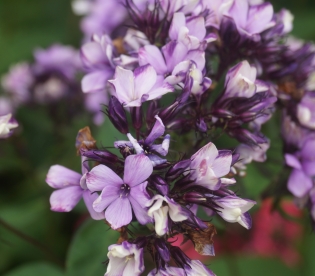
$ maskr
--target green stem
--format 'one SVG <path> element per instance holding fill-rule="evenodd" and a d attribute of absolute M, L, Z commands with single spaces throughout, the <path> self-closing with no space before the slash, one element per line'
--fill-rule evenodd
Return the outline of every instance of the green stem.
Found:
<path fill-rule="evenodd" d="M 22 239 L 31 244 L 35 247 L 37 248 L 45 254 L 47 258 L 56 264 L 61 267 L 64 267 L 64 263 L 48 248 L 44 245 L 30 236 L 29 236 L 26 234 L 15 228 L 0 218 L 0 224 L 1 226 Z"/>

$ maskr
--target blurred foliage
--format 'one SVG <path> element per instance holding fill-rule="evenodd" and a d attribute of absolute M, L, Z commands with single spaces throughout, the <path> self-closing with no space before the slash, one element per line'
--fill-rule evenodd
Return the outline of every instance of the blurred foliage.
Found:
<path fill-rule="evenodd" d="M 92 126 L 92 133 L 100 145 L 111 146 L 114 140 L 125 138 L 112 127 L 108 121 L 100 128 L 93 127 L 90 116 L 84 111 L 69 124 L 55 124 L 45 106 L 29 109 L 21 108 L 16 115 L 21 127 L 10 140 L 0 140 L 0 274 L 7 276 L 21 276 L 36 275 L 57 276 L 65 275 L 69 276 L 104 275 L 105 265 L 101 263 L 106 261 L 107 247 L 117 241 L 117 232 L 110 231 L 105 223 L 89 220 L 82 203 L 72 213 L 54 213 L 49 210 L 49 197 L 52 190 L 45 182 L 45 176 L 50 166 L 57 163 L 80 172 L 80 159 L 76 155 L 74 144 L 77 131 L 87 125 Z M 0 0 L 0 73 L 4 74 L 12 64 L 21 61 L 31 61 L 33 50 L 37 47 L 45 48 L 55 42 L 76 46 L 80 45 L 81 37 L 79 26 L 79 18 L 72 14 L 70 0 Z M 249 275 L 287 275 L 315 275 L 315 265 L 313 259 L 315 252 L 315 238 L 306 222 L 302 221 L 305 225 L 305 232 L 299 246 L 302 261 L 296 268 L 289 268 L 279 260 L 240 255 L 218 256 L 210 259 L 210 267 L 218 275 L 244 276 Z M 286 179 L 278 176 L 282 169 L 281 142 L 279 135 L 278 119 L 277 116 L 264 127 L 264 132 L 272 141 L 268 156 L 269 163 L 263 164 L 256 163 L 249 166 L 246 177 L 238 180 L 236 188 L 242 196 L 255 199 L 260 203 L 260 195 L 262 191 L 267 196 L 276 195 L 279 182 L 285 183 Z M 292 11 L 295 17 L 293 34 L 304 39 L 315 40 L 315 2 L 311 0 L 273 0 L 276 12 L 284 7 Z M 222 139 L 220 145 L 227 141 Z M 222 220 L 216 219 L 222 225 Z"/>

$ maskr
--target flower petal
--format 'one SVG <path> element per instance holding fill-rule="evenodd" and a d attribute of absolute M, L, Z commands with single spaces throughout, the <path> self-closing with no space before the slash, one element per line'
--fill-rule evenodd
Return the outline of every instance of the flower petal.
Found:
<path fill-rule="evenodd" d="M 110 185 L 112 186 L 106 186 L 102 191 L 101 195 L 95 199 L 95 200 L 93 203 L 93 207 L 96 212 L 101 212 L 108 207 L 108 205 L 118 198 L 119 198 L 119 194 L 120 188 L 119 186 L 114 186 Z"/>
<path fill-rule="evenodd" d="M 72 186 L 57 190 L 52 193 L 50 197 L 51 210 L 53 211 L 60 212 L 68 212 L 72 210 L 76 205 L 78 203 L 82 196 L 83 191 L 80 186 Z"/>
<path fill-rule="evenodd" d="M 54 188 L 63 188 L 69 186 L 79 186 L 80 184 L 80 180 L 82 176 L 78 173 L 63 166 L 59 165 L 54 165 L 52 166 L 51 166 L 46 177 L 46 181 L 48 185 Z"/>
<path fill-rule="evenodd" d="M 113 70 L 109 68 L 109 70 L 99 71 L 92 72 L 84 76 L 82 80 L 82 91 L 85 93 L 89 92 L 93 92 L 97 91 L 102 90 L 105 88 L 107 80 L 112 76 L 113 72 Z"/>
<path fill-rule="evenodd" d="M 125 183 L 132 187 L 139 184 L 143 182 L 151 175 L 153 171 L 153 167 L 151 162 L 149 158 L 143 154 L 138 154 L 140 155 L 131 155 L 127 157 L 125 161 L 124 176 L 124 183 Z"/>
<path fill-rule="evenodd" d="M 97 212 L 93 209 L 92 205 L 94 201 L 98 198 L 98 194 L 96 193 L 92 193 L 88 190 L 84 190 L 86 191 L 83 191 L 83 199 L 88 210 L 91 216 L 94 220 L 100 220 L 105 219 L 104 212 Z"/>
<path fill-rule="evenodd" d="M 313 187 L 312 179 L 306 175 L 303 171 L 297 169 L 293 169 L 293 170 L 290 175 L 288 182 L 288 189 L 294 196 L 298 197 L 302 197 L 306 195 L 309 190 Z"/>
<path fill-rule="evenodd" d="M 99 191 L 103 190 L 104 187 L 112 185 L 114 186 L 118 186 L 122 184 L 123 184 L 123 180 L 112 170 L 106 166 L 104 165 L 99 165 L 95 167 L 88 173 L 87 172 L 86 180 L 87 186 L 89 190 L 93 192 L 95 191 Z"/>
<path fill-rule="evenodd" d="M 105 213 L 105 217 L 107 221 L 111 224 L 111 228 L 116 229 L 120 228 L 121 227 L 130 223 L 132 219 L 132 214 L 130 202 L 128 198 L 121 198 L 119 197 L 118 199 L 112 202 L 106 210 Z"/>
<path fill-rule="evenodd" d="M 141 66 L 137 68 L 134 70 L 135 84 L 135 93 L 137 94 L 137 98 L 141 98 L 141 96 L 148 93 L 154 85 L 156 83 L 157 77 L 156 71 L 154 69 L 150 64 L 146 64 L 148 65 Z"/>
<path fill-rule="evenodd" d="M 148 145 L 154 144 L 152 143 L 158 138 L 163 135 L 165 131 L 165 127 L 161 119 L 161 118 L 156 115 L 156 117 L 155 115 L 156 121 L 150 133 L 146 139 L 145 138 L 145 143 Z"/>

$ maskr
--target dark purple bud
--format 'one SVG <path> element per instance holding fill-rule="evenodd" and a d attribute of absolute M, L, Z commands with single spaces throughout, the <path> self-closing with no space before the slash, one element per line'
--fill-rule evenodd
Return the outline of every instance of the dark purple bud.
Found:
<path fill-rule="evenodd" d="M 208 128 L 206 123 L 205 122 L 203 118 L 198 119 L 196 121 L 196 125 L 197 129 L 201 132 L 205 132 L 203 133 L 207 132 Z"/>
<path fill-rule="evenodd" d="M 190 159 L 186 159 L 178 162 L 171 167 L 166 174 L 166 180 L 168 181 L 172 181 L 179 177 L 180 176 L 187 170 L 190 165 L 191 161 Z"/>
<path fill-rule="evenodd" d="M 234 137 L 239 141 L 246 144 L 251 145 L 255 145 L 259 144 L 266 143 L 268 142 L 267 138 L 261 133 L 253 133 L 246 129 L 240 128 L 235 128 L 237 129 L 232 129 L 228 131 L 228 133 L 229 135 Z"/>
<path fill-rule="evenodd" d="M 152 100 L 154 101 L 150 101 L 148 107 L 146 114 L 146 122 L 149 127 L 153 125 L 154 124 L 156 120 L 155 115 L 159 114 L 158 113 L 158 101 Z"/>
<path fill-rule="evenodd" d="M 185 81 L 184 87 L 181 94 L 176 98 L 176 102 L 177 101 L 181 103 L 185 103 L 188 100 L 191 93 L 192 88 L 193 84 L 193 78 L 188 75 L 188 72 Z"/>
<path fill-rule="evenodd" d="M 216 117 L 222 118 L 226 118 L 229 119 L 235 116 L 236 115 L 232 112 L 224 109 L 217 109 L 213 111 L 212 110 L 211 114 Z"/>
<path fill-rule="evenodd" d="M 126 116 L 126 113 L 122 105 L 115 96 L 111 96 L 111 99 L 110 99 L 108 108 L 106 113 L 110 120 L 117 130 L 118 130 L 122 133 L 125 134 L 129 133 L 128 124 Z"/>
<path fill-rule="evenodd" d="M 143 120 L 142 109 L 141 105 L 140 107 L 131 107 L 130 110 L 132 121 L 132 123 L 134 127 L 136 130 L 140 130 L 142 126 Z"/>
<path fill-rule="evenodd" d="M 206 197 L 202 194 L 195 192 L 188 192 L 183 195 L 183 200 L 187 202 L 188 203 L 194 203 L 199 204 L 207 201 Z"/>
<path fill-rule="evenodd" d="M 240 154 L 238 153 L 233 153 L 232 158 L 231 166 L 232 166 L 237 162 L 239 161 Z"/>
<path fill-rule="evenodd" d="M 171 120 L 172 119 L 173 119 L 176 113 L 180 103 L 177 101 L 176 100 L 173 104 L 159 112 L 158 116 L 159 116 L 164 123 L 165 124 Z"/>
<path fill-rule="evenodd" d="M 149 183 L 160 193 L 163 195 L 168 195 L 169 191 L 169 186 L 167 182 L 161 177 L 157 175 L 152 175 L 149 179 Z"/>
<path fill-rule="evenodd" d="M 160 256 L 165 262 L 169 262 L 170 260 L 170 252 L 167 245 L 165 241 L 161 239 L 156 239 L 154 244 L 156 249 Z"/>
<path fill-rule="evenodd" d="M 80 152 L 81 156 L 84 156 L 90 159 L 94 159 L 93 160 L 106 165 L 111 165 L 117 162 L 120 162 L 119 158 L 114 154 L 106 150 L 89 150 L 81 149 Z"/>

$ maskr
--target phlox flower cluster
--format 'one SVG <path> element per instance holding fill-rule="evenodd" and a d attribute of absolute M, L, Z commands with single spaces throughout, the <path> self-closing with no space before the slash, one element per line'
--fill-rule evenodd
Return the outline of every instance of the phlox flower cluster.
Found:
<path fill-rule="evenodd" d="M 215 252 L 214 244 L 215 226 L 209 222 L 212 216 L 217 216 L 230 223 L 237 223 L 249 230 L 252 223 L 249 211 L 256 203 L 252 200 L 243 198 L 232 189 L 237 177 L 245 175 L 246 165 L 253 161 L 264 162 L 270 141 L 263 133 L 262 125 L 268 122 L 277 108 L 282 115 L 281 121 L 286 169 L 292 168 L 288 181 L 288 189 L 296 198 L 299 205 L 308 207 L 315 222 L 314 154 L 315 104 L 314 57 L 315 49 L 312 44 L 302 42 L 287 36 L 292 28 L 293 15 L 285 9 L 275 13 L 271 4 L 264 1 L 234 0 L 77 0 L 73 4 L 74 10 L 83 16 L 81 24 L 84 36 L 79 59 L 76 51 L 59 45 L 35 52 L 35 63 L 31 66 L 22 63 L 3 79 L 3 85 L 11 94 L 15 106 L 25 101 L 54 102 L 66 95 L 85 95 L 84 105 L 94 113 L 96 122 L 102 121 L 104 114 L 95 111 L 106 105 L 105 114 L 117 130 L 126 136 L 125 140 L 114 141 L 114 150 L 98 146 L 88 127 L 79 131 L 76 141 L 77 151 L 81 158 L 82 170 L 80 174 L 57 164 L 48 170 L 46 181 L 55 190 L 50 197 L 51 210 L 59 212 L 70 212 L 82 198 L 92 218 L 96 220 L 105 220 L 110 227 L 120 233 L 119 241 L 108 248 L 108 265 L 105 275 L 140 275 L 145 271 L 144 254 L 151 256 L 155 267 L 148 275 L 215 275 L 212 271 L 198 260 L 191 260 L 171 240 L 179 234 L 193 243 L 198 254 L 214 256 Z M 6 138 L 16 126 L 10 114 L 0 118 L 0 138 Z M 229 136 L 238 146 L 232 148 L 228 145 L 222 149 L 216 148 L 221 135 Z M 83 74 L 80 89 L 76 75 L 79 71 Z M 201 219 L 200 213 L 206 213 L 209 219 Z"/>

